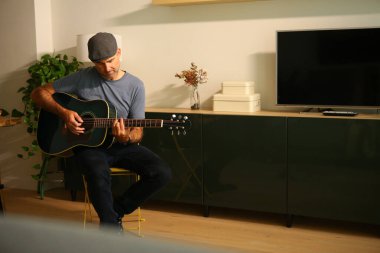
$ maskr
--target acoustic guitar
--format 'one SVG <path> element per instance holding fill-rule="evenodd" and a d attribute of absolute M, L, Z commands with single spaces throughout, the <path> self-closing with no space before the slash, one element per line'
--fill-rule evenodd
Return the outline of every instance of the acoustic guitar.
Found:
<path fill-rule="evenodd" d="M 70 152 L 72 148 L 79 146 L 94 147 L 110 147 L 115 139 L 111 134 L 111 129 L 114 122 L 117 117 L 117 113 L 114 107 L 104 100 L 95 100 L 87 101 L 78 99 L 66 93 L 53 93 L 54 100 L 62 106 L 70 110 L 76 111 L 82 118 L 83 122 L 82 126 L 85 130 L 84 134 L 76 135 L 72 134 L 65 126 L 65 122 L 55 114 L 41 109 L 39 116 L 37 135 L 38 144 L 43 152 L 52 155 L 64 155 Z M 172 115 L 172 118 L 168 120 L 160 119 L 124 119 L 124 127 L 162 128 L 165 127 L 179 134 L 185 134 L 190 127 L 191 123 L 187 116 L 180 116 Z"/>

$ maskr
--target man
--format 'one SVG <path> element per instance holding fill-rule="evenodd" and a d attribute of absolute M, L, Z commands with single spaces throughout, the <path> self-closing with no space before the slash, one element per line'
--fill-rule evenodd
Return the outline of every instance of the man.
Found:
<path fill-rule="evenodd" d="M 52 96 L 56 92 L 63 92 L 76 95 L 82 99 L 89 100 L 100 99 L 105 100 L 115 107 L 120 118 L 114 121 L 112 133 L 116 141 L 110 148 L 101 148 L 77 147 L 73 149 L 76 159 L 80 165 L 87 180 L 90 199 L 100 219 L 101 226 L 113 225 L 122 230 L 121 221 L 124 214 L 128 214 L 132 212 L 154 193 L 167 184 L 171 177 L 170 168 L 156 154 L 139 144 L 143 135 L 143 129 L 139 127 L 125 128 L 123 118 L 145 118 L 145 93 L 142 81 L 124 70 L 120 70 L 120 63 L 121 49 L 117 47 L 116 41 L 113 35 L 109 33 L 98 33 L 88 40 L 88 49 L 89 57 L 95 66 L 81 70 L 73 74 L 43 86 L 36 88 L 31 95 L 34 102 L 42 108 L 56 114 L 63 119 L 68 129 L 75 135 L 81 135 L 85 130 L 82 126 L 83 120 L 77 112 L 67 109 L 56 103 Z M 121 167 L 135 172 L 140 175 L 140 180 L 132 185 L 120 198 L 113 200 L 111 189 L 110 167 Z"/>

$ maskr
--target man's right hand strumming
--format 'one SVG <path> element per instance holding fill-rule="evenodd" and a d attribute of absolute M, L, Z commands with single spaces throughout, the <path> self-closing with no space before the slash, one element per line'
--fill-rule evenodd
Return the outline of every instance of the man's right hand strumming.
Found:
<path fill-rule="evenodd" d="M 65 123 L 65 127 L 69 129 L 72 133 L 76 135 L 83 134 L 85 130 L 86 129 L 82 127 L 83 120 L 82 119 L 77 112 L 69 110 L 66 109 L 62 117 Z"/>
<path fill-rule="evenodd" d="M 40 107 L 47 111 L 54 113 L 63 119 L 65 123 L 65 127 L 69 129 L 73 134 L 78 135 L 84 133 L 85 128 L 81 127 L 83 121 L 76 111 L 69 110 L 63 107 L 56 102 L 52 96 L 56 92 L 51 82 L 47 84 L 39 87 L 33 90 L 31 96 L 34 102 Z"/>

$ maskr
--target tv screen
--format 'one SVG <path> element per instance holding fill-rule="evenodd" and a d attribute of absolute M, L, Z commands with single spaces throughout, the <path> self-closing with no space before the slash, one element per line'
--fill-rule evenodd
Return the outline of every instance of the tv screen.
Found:
<path fill-rule="evenodd" d="M 324 30 L 292 31 L 277 31 L 277 105 L 286 105 L 316 107 L 367 107 L 380 108 L 380 28 L 367 28 L 365 29 L 346 29 Z"/>

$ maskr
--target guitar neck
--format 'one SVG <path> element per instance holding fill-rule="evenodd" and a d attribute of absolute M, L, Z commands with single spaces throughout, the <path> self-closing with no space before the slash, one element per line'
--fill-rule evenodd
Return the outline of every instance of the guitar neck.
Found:
<path fill-rule="evenodd" d="M 162 128 L 164 125 L 164 120 L 160 119 L 124 119 L 124 126 L 127 127 L 135 127 L 154 128 Z M 117 119 L 111 118 L 98 118 L 94 119 L 84 119 L 85 124 L 90 124 L 94 126 L 92 127 L 99 128 L 108 128 L 112 127 L 114 122 Z"/>

